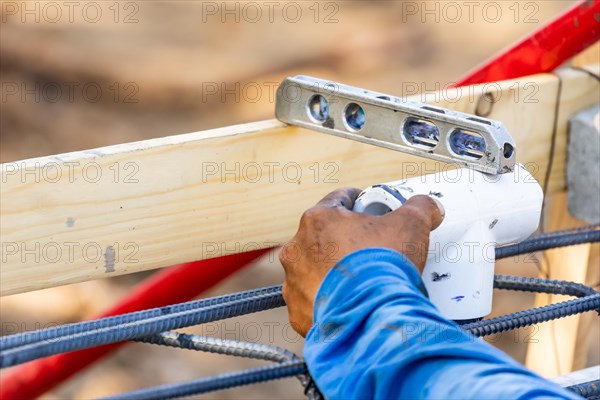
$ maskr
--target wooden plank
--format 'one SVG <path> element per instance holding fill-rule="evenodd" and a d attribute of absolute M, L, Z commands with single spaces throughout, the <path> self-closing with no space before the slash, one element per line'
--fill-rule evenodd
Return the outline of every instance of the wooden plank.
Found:
<path fill-rule="evenodd" d="M 296 229 L 299 215 L 323 195 L 339 186 L 364 187 L 379 182 L 440 171 L 444 165 L 399 153 L 281 124 L 272 120 L 219 129 L 28 160 L 1 165 L 1 291 L 2 295 L 163 267 L 183 262 L 276 245 L 289 238 Z M 556 75 L 545 74 L 495 84 L 448 90 L 427 96 L 429 102 L 471 113 L 477 112 L 504 122 L 517 142 L 518 161 L 527 164 L 538 179 L 546 172 L 558 83 Z M 563 77 L 563 98 L 569 109 L 582 109 L 596 102 L 597 81 L 581 71 L 572 71 Z M 551 177 L 549 191 L 564 189 L 564 178 L 558 157 Z M 557 142 L 556 154 L 566 151 L 563 142 Z M 493 104 L 485 100 L 496 97 Z"/>
<path fill-rule="evenodd" d="M 585 367 L 585 352 L 587 352 L 586 340 L 581 340 L 580 333 L 585 335 L 585 327 L 598 316 L 589 313 L 585 315 L 580 314 L 566 318 L 552 321 L 538 325 L 539 330 L 535 334 L 535 340 L 529 344 L 526 359 L 526 366 L 545 377 L 549 378 L 561 375 Z M 543 265 L 545 271 L 540 275 L 554 279 L 593 284 L 592 280 L 597 279 L 598 275 L 598 266 L 590 257 L 592 245 L 588 244 L 579 245 L 546 251 L 546 261 Z M 585 222 L 573 218 L 568 214 L 567 207 L 566 192 L 555 193 L 548 202 L 547 211 L 549 218 L 546 230 L 550 231 L 586 225 Z M 567 300 L 572 297 L 559 295 L 537 294 L 535 306 L 539 307 L 549 304 Z"/>
<path fill-rule="evenodd" d="M 571 370 L 576 371 L 585 368 L 588 364 L 588 355 L 598 351 L 598 344 L 592 341 L 594 325 L 598 330 L 598 314 L 592 312 L 580 315 L 579 324 L 575 341 L 575 348 Z M 586 277 L 584 282 L 597 290 L 600 280 L 600 244 L 596 243 L 590 246 L 590 255 L 588 261 Z"/>
<path fill-rule="evenodd" d="M 540 330 L 536 333 L 537 341 L 529 344 L 526 357 L 526 366 L 547 378 L 558 376 L 585 367 L 589 341 L 588 328 L 596 316 L 589 313 L 538 325 Z M 598 245 L 586 244 L 546 251 L 545 273 L 540 276 L 554 279 L 595 284 L 599 277 L 598 260 L 594 255 L 598 253 Z M 569 118 L 581 108 L 578 100 L 584 87 L 567 84 L 574 70 L 568 70 L 558 73 L 562 80 L 561 101 L 558 114 L 555 158 L 550 181 L 563 179 L 567 154 L 567 123 Z M 548 222 L 546 230 L 550 231 L 585 225 L 586 223 L 571 217 L 567 209 L 566 191 L 553 194 L 552 199 L 546 199 L 549 206 L 546 212 Z M 599 74 L 598 55 L 599 42 L 572 59 L 572 65 L 596 76 Z M 536 307 L 566 300 L 566 296 L 538 294 L 535 301 Z M 600 103 L 600 93 L 596 92 L 596 99 L 592 104 Z M 555 173 L 558 169 L 560 174 Z"/>
<path fill-rule="evenodd" d="M 593 45 L 589 47 L 584 51 L 580 53 L 572 59 L 571 65 L 577 67 L 584 67 L 590 65 L 597 65 L 600 61 L 600 40 Z"/>

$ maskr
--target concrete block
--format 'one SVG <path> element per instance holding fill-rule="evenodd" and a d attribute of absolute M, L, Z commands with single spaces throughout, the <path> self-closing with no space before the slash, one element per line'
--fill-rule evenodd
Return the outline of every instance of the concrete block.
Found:
<path fill-rule="evenodd" d="M 600 105 L 596 105 L 574 115 L 569 121 L 569 139 L 567 169 L 568 207 L 570 214 L 576 218 L 592 223 L 600 223 Z"/>

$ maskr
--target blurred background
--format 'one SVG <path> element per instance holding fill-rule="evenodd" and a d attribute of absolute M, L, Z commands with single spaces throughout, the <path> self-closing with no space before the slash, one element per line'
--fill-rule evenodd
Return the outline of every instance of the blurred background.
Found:
<path fill-rule="evenodd" d="M 1 2 L 0 65 L 2 92 L 0 123 L 0 162 L 5 162 L 273 118 L 275 86 L 286 76 L 304 74 L 398 95 L 442 89 L 489 56 L 558 15 L 571 1 L 550 1 L 444 2 L 432 1 L 260 2 L 142 1 L 54 2 Z M 133 343 L 48 394 L 46 398 L 90 398 L 158 384 L 175 382 L 262 364 L 258 362 Z M 0 301 L 4 335 L 7 321 L 17 323 L 20 330 L 31 330 L 51 324 L 78 321 L 107 309 L 152 272 L 148 272 L 4 297 Z M 303 341 L 288 327 L 286 310 L 280 309 L 185 331 L 229 338 L 272 343 L 300 353 Z M 213 289 L 207 296 L 278 283 L 284 278 L 275 254 L 271 254 Z M 304 398 L 299 382 L 291 379 L 204 396 L 223 399 Z M 538 340 L 533 328 L 488 339 L 523 363 L 528 342 Z M 498 292 L 493 314 L 512 312 L 533 306 L 533 294 Z M 498 271 L 537 277 L 539 262 L 499 262 Z M 597 347 L 589 351 L 588 365 L 599 364 Z M 590 332 L 599 342 L 597 325 Z"/>

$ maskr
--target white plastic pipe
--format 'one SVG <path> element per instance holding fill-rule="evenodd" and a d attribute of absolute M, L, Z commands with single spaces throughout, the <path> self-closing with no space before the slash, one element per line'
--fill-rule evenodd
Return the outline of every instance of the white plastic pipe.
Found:
<path fill-rule="evenodd" d="M 431 233 L 427 261 L 422 276 L 431 300 L 445 317 L 455 320 L 469 320 L 483 317 L 491 312 L 495 255 L 495 247 L 523 241 L 537 229 L 541 213 L 543 192 L 539 184 L 522 165 L 516 164 L 514 172 L 493 176 L 465 168 L 446 171 L 369 187 L 360 194 L 354 206 L 354 211 L 375 215 L 382 215 L 401 206 L 410 197 L 420 194 L 433 196 L 442 203 L 445 209 L 445 217 L 440 226 Z"/>

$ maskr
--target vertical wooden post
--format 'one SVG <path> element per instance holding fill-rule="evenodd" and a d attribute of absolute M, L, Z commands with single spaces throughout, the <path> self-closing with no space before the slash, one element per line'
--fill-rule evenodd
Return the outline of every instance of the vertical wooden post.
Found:
<path fill-rule="evenodd" d="M 590 338 L 588 332 L 591 325 L 598 317 L 595 313 L 586 313 L 538 325 L 539 329 L 534 338 L 534 342 L 529 344 L 526 359 L 526 366 L 545 377 L 552 377 L 585 367 Z M 600 245 L 586 244 L 547 251 L 543 264 L 542 278 L 547 274 L 549 278 L 585 283 L 592 285 L 597 284 L 600 278 Z M 568 214 L 566 192 L 554 193 L 547 201 L 546 218 L 546 231 L 550 231 L 585 225 L 585 222 L 573 218 Z M 582 68 L 597 74 L 597 68 L 587 68 L 588 64 L 598 63 L 600 43 L 596 43 L 573 58 L 572 65 L 577 68 Z M 575 88 L 563 86 L 561 105 L 559 110 L 557 130 L 566 129 L 565 119 L 570 118 L 573 107 L 562 107 L 565 97 L 570 97 L 567 92 Z M 565 296 L 538 294 L 535 303 L 536 307 L 565 300 Z M 560 135 L 556 132 L 560 140 L 567 140 L 567 134 Z M 565 158 L 567 154 L 558 154 L 559 158 Z M 566 150 L 567 146 L 556 146 Z M 555 163 L 561 167 L 565 164 Z"/>
<path fill-rule="evenodd" d="M 539 329 L 534 336 L 534 342 L 529 344 L 526 359 L 526 365 L 536 372 L 548 378 L 567 373 L 585 366 L 587 349 L 589 344 L 589 339 L 585 332 L 597 315 L 588 313 L 552 321 L 538 325 Z M 592 245 L 588 244 L 579 245 L 546 251 L 541 276 L 555 279 L 594 284 L 598 277 L 598 262 L 590 258 Z M 552 195 L 547 203 L 547 219 L 546 230 L 551 231 L 584 225 L 587 223 L 572 218 L 567 212 L 566 191 Z M 535 303 L 536 307 L 567 300 L 568 296 L 541 294 L 537 294 Z M 597 252 L 597 243 L 594 250 Z"/>

